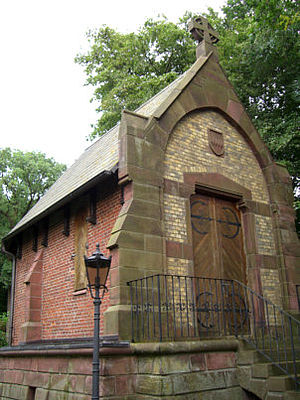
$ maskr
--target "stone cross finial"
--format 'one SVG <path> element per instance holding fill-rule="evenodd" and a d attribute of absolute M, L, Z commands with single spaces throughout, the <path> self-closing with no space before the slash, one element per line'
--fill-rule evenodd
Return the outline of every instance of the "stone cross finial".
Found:
<path fill-rule="evenodd" d="M 206 18 L 202 17 L 203 16 L 199 16 L 194 18 L 189 22 L 188 26 L 189 30 L 194 38 L 196 40 L 200 43 L 203 41 L 209 44 L 216 44 L 219 40 L 219 38 L 218 34 L 212 27 Z"/>

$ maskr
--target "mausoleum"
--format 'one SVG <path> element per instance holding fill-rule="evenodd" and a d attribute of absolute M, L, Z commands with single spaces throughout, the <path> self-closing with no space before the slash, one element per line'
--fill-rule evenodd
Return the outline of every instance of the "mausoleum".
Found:
<path fill-rule="evenodd" d="M 93 305 L 87 287 L 83 255 L 91 255 L 98 242 L 102 252 L 112 258 L 108 289 L 101 306 L 101 398 L 106 399 L 276 399 L 297 399 L 299 344 L 299 333 L 297 287 L 300 283 L 299 266 L 299 241 L 295 230 L 292 186 L 287 170 L 275 162 L 221 68 L 215 44 L 219 37 L 205 18 L 199 17 L 190 23 L 191 32 L 198 41 L 196 61 L 189 70 L 135 111 L 123 110 L 121 122 L 93 143 L 59 179 L 3 240 L 3 250 L 14 260 L 8 347 L 0 349 L 0 399 L 54 400 L 90 399 L 92 362 Z"/>

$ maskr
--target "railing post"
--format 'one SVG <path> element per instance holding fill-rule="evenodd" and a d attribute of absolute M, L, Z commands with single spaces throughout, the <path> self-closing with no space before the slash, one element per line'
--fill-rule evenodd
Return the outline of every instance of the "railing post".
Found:
<path fill-rule="evenodd" d="M 221 280 L 221 301 L 222 313 L 223 323 L 224 335 L 226 335 L 226 322 L 225 311 L 224 306 L 225 308 L 224 297 L 224 289 L 225 285 L 223 280 Z"/>
<path fill-rule="evenodd" d="M 143 296 L 143 281 L 141 278 L 140 283 L 141 300 L 141 331 L 142 337 L 143 339 L 145 335 L 144 326 L 144 301 Z"/>
<path fill-rule="evenodd" d="M 169 307 L 168 290 L 167 277 L 165 274 L 164 278 L 165 292 L 166 309 L 167 331 L 167 338 L 169 338 Z"/>
<path fill-rule="evenodd" d="M 128 284 L 130 288 L 130 292 L 131 308 L 131 330 L 132 342 L 134 342 L 134 319 L 133 315 L 134 317 L 133 308 L 133 295 L 132 293 L 133 291 L 131 282 L 126 283 Z"/>
<path fill-rule="evenodd" d="M 158 294 L 158 308 L 159 326 L 159 330 L 160 342 L 162 342 L 162 328 L 161 311 L 161 301 L 160 284 L 160 277 L 161 276 L 157 275 Z"/>
<path fill-rule="evenodd" d="M 219 337 L 221 335 L 220 324 L 220 312 L 221 310 L 219 304 L 218 288 L 217 281 L 218 280 L 214 279 L 214 287 L 215 293 L 216 309 L 217 315 L 218 329 L 218 333 Z"/>
<path fill-rule="evenodd" d="M 189 302 L 188 298 L 187 281 L 187 277 L 185 277 L 185 289 L 186 305 L 186 318 L 187 330 L 187 334 L 188 338 L 190 336 L 189 327 Z"/>
<path fill-rule="evenodd" d="M 297 372 L 296 359 L 295 354 L 294 339 L 293 334 L 292 321 L 290 316 L 289 319 L 289 325 L 291 341 L 292 356 L 293 368 L 295 379 L 296 390 L 298 389 L 299 385 L 298 381 Z"/>
<path fill-rule="evenodd" d="M 177 331 L 176 322 L 175 305 L 174 288 L 174 274 L 172 277 L 172 297 L 173 313 L 173 319 L 174 335 L 174 341 L 176 338 L 176 329 Z"/>
<path fill-rule="evenodd" d="M 238 336 L 237 331 L 237 320 L 236 315 L 235 298 L 234 281 L 231 282 L 232 290 L 232 303 L 233 313 L 234 325 L 234 329 L 235 337 L 237 337 Z"/>
<path fill-rule="evenodd" d="M 154 284 L 153 275 L 151 278 L 151 282 L 152 298 L 152 313 L 153 329 L 153 336 L 154 338 L 156 333 L 155 330 L 155 309 L 154 292 Z"/>
<path fill-rule="evenodd" d="M 136 335 L 138 341 L 140 339 L 139 328 L 139 310 L 138 293 L 138 281 L 135 281 L 136 285 L 135 289 L 136 301 Z"/>
<path fill-rule="evenodd" d="M 148 277 L 146 277 L 146 296 L 147 312 L 147 335 L 148 341 L 150 338 L 150 311 L 149 296 L 148 289 L 149 291 L 148 282 Z"/>

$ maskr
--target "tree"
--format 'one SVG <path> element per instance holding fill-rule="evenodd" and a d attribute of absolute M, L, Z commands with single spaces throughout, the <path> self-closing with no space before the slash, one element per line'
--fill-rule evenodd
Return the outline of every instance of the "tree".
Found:
<path fill-rule="evenodd" d="M 45 192 L 57 179 L 65 169 L 65 165 L 57 163 L 51 158 L 47 158 L 44 154 L 37 152 L 23 152 L 19 150 L 14 151 L 9 148 L 0 149 L 0 241 L 41 197 Z M 0 292 L 2 292 L 10 286 L 11 274 L 11 263 L 4 255 L 0 253 L 0 266 L 1 270 L 0 283 Z M 5 304 L 1 306 L 5 309 Z M 2 311 L 0 306 L 0 312 Z"/>
<path fill-rule="evenodd" d="M 299 5 L 296 0 L 228 0 L 221 17 L 210 8 L 206 16 L 219 33 L 220 39 L 218 46 L 220 62 L 256 126 L 272 153 L 275 160 L 284 164 L 293 178 L 296 199 L 300 200 L 300 148 L 299 121 L 300 91 L 299 33 L 300 29 Z M 191 17 L 192 13 L 186 13 L 177 26 L 165 19 L 147 20 L 137 33 L 121 34 L 107 27 L 102 27 L 97 31 L 87 33 L 91 45 L 90 50 L 85 54 L 78 55 L 75 61 L 84 66 L 87 77 L 87 84 L 95 87 L 93 100 L 99 104 L 97 111 L 101 113 L 101 117 L 93 127 L 91 139 L 104 133 L 120 120 L 121 110 L 125 108 L 133 110 L 188 69 L 195 59 L 195 46 L 186 28 L 187 19 Z"/>
<path fill-rule="evenodd" d="M 168 22 L 165 17 L 156 20 L 148 19 L 137 33 L 123 34 L 103 25 L 98 31 L 88 31 L 87 36 L 91 49 L 85 54 L 81 54 L 76 57 L 75 62 L 83 66 L 87 75 L 87 80 L 86 84 L 95 87 L 93 98 L 99 105 L 97 110 L 102 115 L 93 127 L 94 129 L 90 136 L 90 140 L 104 133 L 116 124 L 120 119 L 121 111 L 125 108 L 133 110 L 150 98 L 184 72 L 194 61 L 194 43 L 187 30 L 182 28 L 187 19 L 182 19 L 178 25 Z"/>

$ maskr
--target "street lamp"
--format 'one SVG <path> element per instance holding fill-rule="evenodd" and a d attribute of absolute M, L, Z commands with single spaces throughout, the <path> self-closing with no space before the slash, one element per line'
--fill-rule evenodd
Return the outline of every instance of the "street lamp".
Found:
<path fill-rule="evenodd" d="M 99 243 L 97 243 L 95 252 L 89 257 L 84 256 L 88 285 L 91 295 L 94 300 L 94 335 L 93 358 L 92 394 L 92 400 L 99 400 L 99 354 L 100 332 L 99 328 L 100 314 L 100 308 L 101 302 L 107 289 L 106 284 L 111 262 L 111 257 L 107 258 L 100 252 Z"/>

